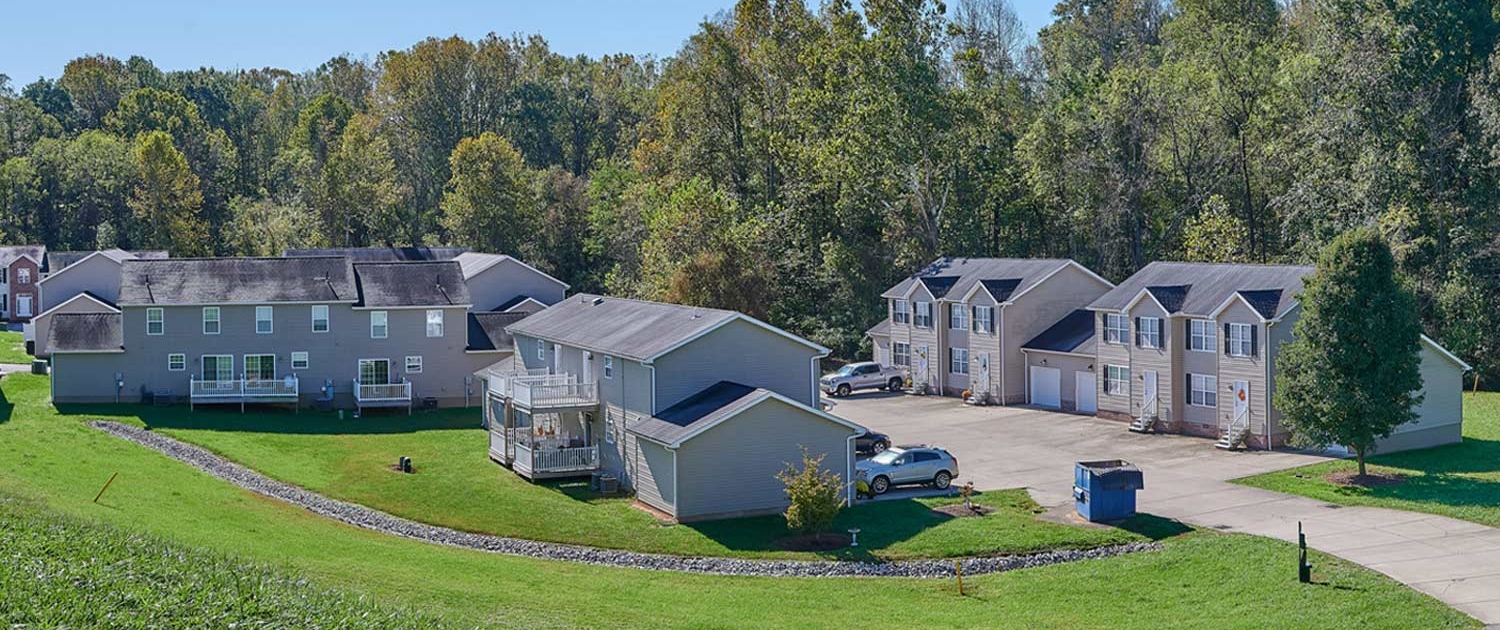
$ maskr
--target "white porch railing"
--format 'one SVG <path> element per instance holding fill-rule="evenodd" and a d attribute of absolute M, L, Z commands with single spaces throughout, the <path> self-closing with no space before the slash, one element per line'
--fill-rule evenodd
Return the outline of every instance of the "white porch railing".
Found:
<path fill-rule="evenodd" d="M 372 402 L 409 402 L 411 398 L 411 382 L 406 382 L 391 384 L 361 384 L 357 378 L 353 382 L 356 401 L 361 403 Z"/>
<path fill-rule="evenodd" d="M 569 381 L 560 382 L 538 381 L 515 381 L 512 397 L 516 405 L 534 409 L 592 405 L 598 403 L 598 392 L 597 385 L 593 383 L 578 383 L 569 377 Z"/>
<path fill-rule="evenodd" d="M 513 383 L 520 380 L 543 378 L 549 376 L 548 370 L 544 368 L 531 368 L 509 373 L 498 374 L 493 373 L 488 376 L 490 390 L 506 397 L 510 397 Z"/>
<path fill-rule="evenodd" d="M 593 470 L 599 467 L 599 455 L 597 446 L 561 448 L 534 448 L 523 442 L 516 442 L 514 446 L 514 466 L 516 470 L 529 474 L 573 472 Z"/>
<path fill-rule="evenodd" d="M 300 382 L 296 376 L 287 376 L 282 378 L 270 379 L 249 379 L 203 380 L 194 377 L 190 379 L 190 397 L 199 400 L 222 398 L 234 399 L 273 398 L 295 397 L 299 395 Z"/>

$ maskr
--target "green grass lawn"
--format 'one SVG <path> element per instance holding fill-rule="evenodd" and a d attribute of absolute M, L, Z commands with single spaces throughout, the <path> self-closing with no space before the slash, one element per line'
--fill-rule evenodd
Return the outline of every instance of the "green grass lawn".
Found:
<path fill-rule="evenodd" d="M 1405 483 L 1370 488 L 1338 486 L 1323 479 L 1328 473 L 1357 470 L 1353 460 L 1339 460 L 1235 480 L 1241 484 L 1305 496 L 1337 504 L 1373 506 L 1432 513 L 1500 527 L 1500 393 L 1482 392 L 1476 395 L 1464 394 L 1464 442 L 1436 448 L 1373 456 L 1370 471 L 1406 475 Z"/>
<path fill-rule="evenodd" d="M 967 596 L 959 597 L 952 581 L 920 580 L 735 578 L 620 569 L 495 555 L 428 544 L 351 527 L 245 492 L 150 450 L 93 430 L 45 405 L 47 378 L 14 374 L 0 381 L 6 404 L 0 407 L 0 492 L 40 503 L 53 511 L 167 539 L 170 544 L 210 550 L 306 577 L 314 587 L 339 591 L 389 607 L 417 607 L 455 627 L 618 628 L 819 628 L 900 620 L 903 626 L 926 628 L 1264 628 L 1268 627 L 1367 628 L 1478 628 L 1477 622 L 1385 577 L 1317 553 L 1317 584 L 1298 585 L 1293 572 L 1295 547 L 1275 540 L 1200 532 L 1167 539 L 1161 551 L 965 579 Z M 104 481 L 117 471 L 120 476 L 98 503 L 91 501 Z"/>
<path fill-rule="evenodd" d="M 29 365 L 34 358 L 26 353 L 22 332 L 0 331 L 0 363 L 7 364 L 24 364 Z"/>
<path fill-rule="evenodd" d="M 756 557 L 808 557 L 809 553 L 780 550 L 778 543 L 789 537 L 784 518 L 778 515 L 665 526 L 626 498 L 601 499 L 589 491 L 587 479 L 532 484 L 488 459 L 486 431 L 475 427 L 477 410 L 456 410 L 385 417 L 340 420 L 330 414 L 253 413 L 213 410 L 188 413 L 185 409 L 129 407 L 152 429 L 205 447 L 273 477 L 332 496 L 424 522 L 470 531 L 542 540 L 672 554 Z M 984 518 L 952 518 L 935 513 L 931 507 L 959 502 L 956 498 L 872 501 L 841 512 L 834 529 L 861 528 L 860 545 L 822 556 L 900 558 L 1000 554 L 1060 548 L 1078 548 L 1141 540 L 1145 537 L 1122 528 L 1092 529 L 1038 520 L 1039 508 L 1022 489 L 983 493 L 975 501 L 998 510 Z M 401 456 L 413 457 L 417 474 L 405 475 L 388 469 Z"/>

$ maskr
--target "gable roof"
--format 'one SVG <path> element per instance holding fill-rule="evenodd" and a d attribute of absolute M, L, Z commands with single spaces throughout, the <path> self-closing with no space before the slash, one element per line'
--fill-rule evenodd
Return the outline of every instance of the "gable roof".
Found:
<path fill-rule="evenodd" d="M 506 312 L 524 304 L 530 302 L 544 309 L 548 305 L 528 295 L 518 295 L 503 303 L 491 310 L 498 312 Z"/>
<path fill-rule="evenodd" d="M 829 350 L 812 342 L 735 311 L 585 294 L 577 294 L 532 315 L 509 327 L 511 333 L 544 339 L 562 344 L 648 363 L 732 321 L 743 321 L 807 346 L 818 354 L 827 354 Z"/>
<path fill-rule="evenodd" d="M 918 283 L 926 286 L 936 299 L 956 301 L 966 297 L 979 286 L 983 286 L 993 294 L 997 291 L 1005 296 L 995 295 L 996 300 L 1003 302 L 1020 295 L 1066 266 L 1078 264 L 1068 259 L 957 258 L 940 258 L 880 295 L 884 298 L 905 298 Z M 1101 283 L 1109 284 L 1100 277 Z"/>
<path fill-rule="evenodd" d="M 520 260 L 508 255 L 477 252 L 466 252 L 453 258 L 461 265 L 463 272 L 463 276 L 466 280 L 474 277 L 488 269 L 507 261 L 513 262 L 567 289 L 570 285 Z"/>
<path fill-rule="evenodd" d="M 63 353 L 98 353 L 123 351 L 123 336 L 121 313 L 113 313 L 58 313 L 53 316 L 44 347 L 52 354 Z"/>
<path fill-rule="evenodd" d="M 744 411 L 771 399 L 775 399 L 788 404 L 799 411 L 804 411 L 821 419 L 845 426 L 854 431 L 862 431 L 861 427 L 841 418 L 813 409 L 772 391 L 728 381 L 719 381 L 651 417 L 644 418 L 628 426 L 628 431 L 674 449 L 683 443 Z"/>
<path fill-rule="evenodd" d="M 474 352 L 510 350 L 514 348 L 514 340 L 511 334 L 506 331 L 506 327 L 525 318 L 527 313 L 486 312 L 468 313 L 467 320 L 467 350 Z"/>
<path fill-rule="evenodd" d="M 25 257 L 29 258 L 41 266 L 45 257 L 46 249 L 45 245 L 16 245 L 14 246 L 0 246 L 0 267 L 7 267 L 18 259 Z"/>
<path fill-rule="evenodd" d="M 359 293 L 358 307 L 455 306 L 468 306 L 472 300 L 457 263 L 452 261 L 432 261 L 428 262 L 353 262 L 354 273 Z"/>
<path fill-rule="evenodd" d="M 121 288 L 118 303 L 123 306 L 142 305 L 255 304 L 283 302 L 354 302 L 358 297 L 352 262 L 347 257 L 295 257 L 291 258 L 206 258 L 128 259 L 122 262 Z"/>
<path fill-rule="evenodd" d="M 1276 319 L 1296 303 L 1296 295 L 1301 291 L 1304 278 L 1314 272 L 1314 267 L 1305 266 L 1174 262 L 1152 262 L 1091 303 L 1088 308 L 1095 310 L 1122 311 L 1129 307 L 1144 290 L 1172 314 L 1211 317 L 1215 310 L 1237 294 L 1243 293 L 1247 302 L 1267 319 Z"/>
<path fill-rule="evenodd" d="M 96 256 L 107 259 L 117 264 L 129 259 L 163 259 L 169 257 L 167 251 L 157 250 L 147 250 L 132 252 L 119 249 L 108 249 L 93 251 L 75 251 L 47 252 L 43 269 L 48 275 L 37 282 L 41 284 L 82 262 Z"/>
<path fill-rule="evenodd" d="M 1022 345 L 1022 349 L 1089 355 L 1093 355 L 1096 349 L 1094 312 L 1083 309 L 1073 311 L 1053 325 Z"/>
<path fill-rule="evenodd" d="M 113 303 L 89 291 L 83 291 L 37 315 L 36 318 L 40 318 L 45 317 L 78 301 L 85 301 L 93 303 L 109 312 L 120 312 L 117 306 Z"/>
<path fill-rule="evenodd" d="M 282 250 L 283 257 L 311 257 L 346 256 L 358 262 L 389 262 L 450 260 L 470 249 L 463 247 L 446 247 L 417 246 L 413 247 L 362 247 L 340 248 L 295 248 Z"/>
<path fill-rule="evenodd" d="M 883 318 L 881 321 L 866 331 L 865 335 L 870 336 L 889 337 L 891 328 L 891 323 L 889 318 Z"/>

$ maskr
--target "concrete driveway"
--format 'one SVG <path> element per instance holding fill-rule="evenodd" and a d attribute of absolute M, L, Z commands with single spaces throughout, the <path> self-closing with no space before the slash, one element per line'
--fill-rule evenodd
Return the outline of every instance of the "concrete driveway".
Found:
<path fill-rule="evenodd" d="M 1171 435 L 1131 434 L 1121 422 L 1019 407 L 971 407 L 954 398 L 871 393 L 838 400 L 833 413 L 889 435 L 895 444 L 922 443 L 945 447 L 960 460 L 961 478 L 981 489 L 1025 488 L 1045 508 L 1069 506 L 1075 461 L 1122 458 L 1142 468 L 1146 487 L 1139 496 L 1139 510 L 1207 528 L 1266 536 L 1295 542 L 1298 522 L 1304 523 L 1312 547 L 1374 569 L 1433 596 L 1493 627 L 1500 623 L 1500 530 L 1446 517 L 1388 509 L 1344 506 L 1227 483 L 1231 479 L 1327 460 L 1321 455 L 1291 452 L 1227 452 L 1216 449 L 1210 439 Z"/>

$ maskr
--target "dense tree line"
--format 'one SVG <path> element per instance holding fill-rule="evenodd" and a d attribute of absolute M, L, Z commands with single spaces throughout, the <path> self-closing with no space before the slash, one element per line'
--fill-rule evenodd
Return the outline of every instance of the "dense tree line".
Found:
<path fill-rule="evenodd" d="M 163 247 L 186 254 L 272 254 L 287 246 L 444 243 L 518 254 L 583 289 L 738 308 L 854 355 L 863 329 L 881 316 L 880 291 L 937 255 L 1071 256 L 1116 281 L 1154 259 L 1310 263 L 1321 246 L 1353 227 L 1374 226 L 1393 246 L 1399 271 L 1417 297 L 1425 328 L 1492 376 L 1500 376 L 1500 105 L 1500 16 L 1491 4 L 1458 0 L 1178 0 L 1062 0 L 1034 43 L 1003 0 L 866 0 L 857 11 L 849 1 L 745 0 L 702 26 L 670 59 L 560 56 L 540 38 L 429 39 L 370 61 L 341 56 L 302 74 L 279 70 L 162 72 L 144 58 L 79 57 L 56 78 L 0 86 L 0 225 L 9 242 L 36 241 L 58 248 Z"/>

